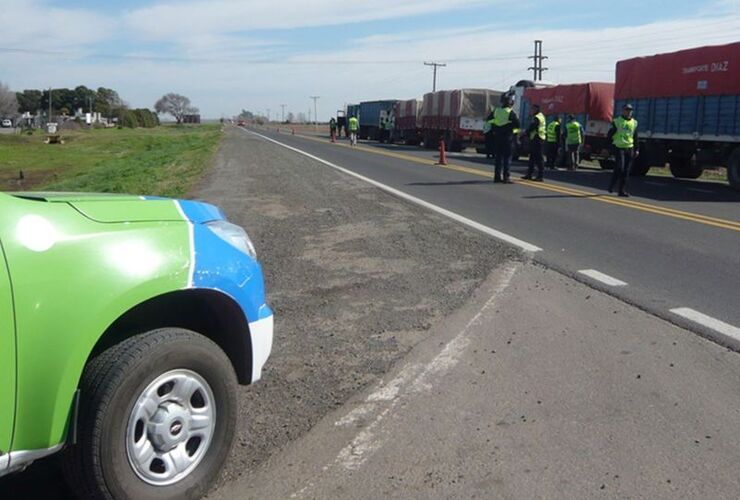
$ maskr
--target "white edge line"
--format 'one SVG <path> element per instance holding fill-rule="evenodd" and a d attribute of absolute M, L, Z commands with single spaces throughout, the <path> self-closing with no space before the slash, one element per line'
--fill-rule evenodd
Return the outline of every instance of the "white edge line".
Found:
<path fill-rule="evenodd" d="M 595 280 L 610 286 L 626 286 L 627 283 L 618 279 L 605 274 L 593 269 L 584 269 L 577 272 L 591 278 Z"/>
<path fill-rule="evenodd" d="M 178 211 L 186 223 L 188 227 L 189 253 L 189 265 L 187 285 L 186 288 L 193 288 L 193 282 L 195 263 L 194 233 L 193 224 L 185 214 L 178 200 L 173 200 Z"/>
<path fill-rule="evenodd" d="M 670 310 L 670 312 L 723 334 L 737 341 L 740 341 L 740 328 L 734 326 L 712 317 L 686 307 L 682 307 L 680 308 L 675 308 Z"/>
<path fill-rule="evenodd" d="M 528 252 L 535 252 L 542 251 L 542 248 L 484 225 L 448 210 L 401 191 L 337 165 L 299 149 L 280 142 L 268 137 L 250 130 L 240 129 L 246 132 L 252 134 L 310 158 L 326 165 L 370 184 L 396 196 L 400 197 L 421 206 L 489 235 L 493 237 L 506 242 Z"/>

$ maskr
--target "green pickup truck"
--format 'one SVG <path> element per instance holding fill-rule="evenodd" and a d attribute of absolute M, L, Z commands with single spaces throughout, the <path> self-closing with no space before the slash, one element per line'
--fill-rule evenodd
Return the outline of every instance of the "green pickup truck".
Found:
<path fill-rule="evenodd" d="M 237 386 L 257 381 L 272 348 L 273 314 L 266 302 L 262 270 L 246 231 L 227 221 L 220 209 L 202 202 L 138 196 L 50 193 L 0 193 L 0 476 L 22 470 L 35 460 L 60 451 L 71 490 L 81 498 L 111 499 L 198 498 L 205 494 L 228 456 L 237 422 Z"/>

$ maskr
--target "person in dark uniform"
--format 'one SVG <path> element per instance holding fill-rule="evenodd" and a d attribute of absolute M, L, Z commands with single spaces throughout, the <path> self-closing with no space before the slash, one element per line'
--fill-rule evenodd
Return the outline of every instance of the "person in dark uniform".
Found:
<path fill-rule="evenodd" d="M 493 109 L 486 118 L 483 128 L 484 138 L 484 142 L 486 154 L 487 159 L 494 157 L 494 149 L 493 126 L 494 113 Z"/>
<path fill-rule="evenodd" d="M 511 183 L 510 178 L 510 167 L 512 152 L 512 142 L 514 138 L 514 130 L 520 128 L 520 122 L 518 117 L 512 108 L 514 104 L 514 97 L 509 94 L 502 95 L 501 105 L 494 110 L 493 117 L 493 124 L 495 167 L 494 183 Z"/>
<path fill-rule="evenodd" d="M 618 195 L 624 197 L 628 197 L 627 184 L 633 162 L 639 155 L 639 151 L 634 150 L 638 140 L 637 127 L 638 123 L 633 117 L 633 108 L 631 104 L 624 104 L 622 114 L 613 121 L 610 129 L 607 135 L 607 140 L 611 141 L 616 162 L 612 175 L 608 190 L 611 194 L 616 184 L 618 184 Z"/>
<path fill-rule="evenodd" d="M 530 152 L 527 172 L 521 179 L 543 182 L 544 163 L 543 156 L 543 144 L 546 138 L 546 120 L 544 114 L 541 113 L 539 105 L 534 104 L 531 109 L 532 121 L 525 133 L 529 138 L 529 146 Z M 537 169 L 537 176 L 533 177 L 535 166 Z"/>
<path fill-rule="evenodd" d="M 562 141 L 561 136 L 561 129 L 560 116 L 556 115 L 549 125 L 546 126 L 546 135 L 545 150 L 547 161 L 545 166 L 549 169 L 555 169 L 559 147 Z"/>

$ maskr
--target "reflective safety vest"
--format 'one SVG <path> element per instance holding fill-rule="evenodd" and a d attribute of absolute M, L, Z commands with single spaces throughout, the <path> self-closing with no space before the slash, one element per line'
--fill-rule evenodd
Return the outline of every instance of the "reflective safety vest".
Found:
<path fill-rule="evenodd" d="M 540 112 L 534 116 L 538 121 L 538 128 L 530 132 L 530 140 L 533 140 L 537 135 L 541 140 L 545 140 L 546 136 L 546 120 L 544 115 Z"/>
<path fill-rule="evenodd" d="M 350 117 L 349 120 L 349 130 L 352 132 L 356 132 L 358 129 L 358 119 L 355 117 Z"/>
<path fill-rule="evenodd" d="M 621 116 L 617 117 L 613 122 L 617 132 L 613 136 L 612 141 L 614 146 L 621 149 L 628 149 L 634 147 L 634 135 L 637 128 L 637 121 L 633 118 L 628 120 Z"/>
<path fill-rule="evenodd" d="M 493 126 L 502 127 L 511 123 L 510 118 L 509 119 L 512 109 L 513 108 L 507 107 L 497 107 L 494 111 Z"/>
<path fill-rule="evenodd" d="M 558 139 L 556 134 L 556 130 L 560 123 L 554 120 L 547 126 L 546 135 L 546 141 L 550 143 L 556 143 Z"/>
<path fill-rule="evenodd" d="M 577 121 L 574 120 L 567 123 L 566 128 L 567 131 L 566 142 L 569 145 L 581 144 L 583 142 L 582 138 L 581 127 Z"/>

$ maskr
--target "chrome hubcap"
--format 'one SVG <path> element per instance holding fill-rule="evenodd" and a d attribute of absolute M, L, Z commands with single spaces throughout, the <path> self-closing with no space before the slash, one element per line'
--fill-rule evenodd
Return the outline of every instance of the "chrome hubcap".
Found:
<path fill-rule="evenodd" d="M 141 393 L 134 405 L 128 420 L 126 439 L 126 447 L 129 463 L 139 478 L 152 485 L 165 486 L 178 482 L 191 473 L 200 463 L 209 447 L 215 430 L 216 412 L 214 397 L 210 386 L 201 376 L 191 370 L 177 369 L 160 375 Z"/>

